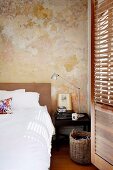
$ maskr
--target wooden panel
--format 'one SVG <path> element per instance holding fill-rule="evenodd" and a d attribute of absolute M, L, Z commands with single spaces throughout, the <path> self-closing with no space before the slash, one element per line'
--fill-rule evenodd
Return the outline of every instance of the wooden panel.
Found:
<path fill-rule="evenodd" d="M 111 130 L 113 129 L 113 113 L 106 113 L 106 112 L 103 112 L 98 110 L 98 111 L 96 110 L 96 123 L 106 127 L 105 128 L 107 129 L 107 128 L 110 128 Z M 111 129 L 112 128 L 112 129 Z"/>
<path fill-rule="evenodd" d="M 113 140 L 113 115 L 112 113 L 108 113 L 104 111 L 104 112 L 96 110 L 96 114 L 95 116 L 96 120 L 96 124 L 95 139 L 96 137 L 95 150 L 96 154 L 97 154 L 108 162 L 113 165 L 113 155 L 112 157 L 113 149 L 113 144 L 112 146 Z"/>
<path fill-rule="evenodd" d="M 21 89 L 25 89 L 27 91 L 32 91 L 40 93 L 40 99 L 39 101 L 40 105 L 45 106 L 43 105 L 47 105 L 48 110 L 51 115 L 52 110 L 51 112 L 51 84 L 49 83 L 0 83 L 0 90 L 12 90 Z"/>

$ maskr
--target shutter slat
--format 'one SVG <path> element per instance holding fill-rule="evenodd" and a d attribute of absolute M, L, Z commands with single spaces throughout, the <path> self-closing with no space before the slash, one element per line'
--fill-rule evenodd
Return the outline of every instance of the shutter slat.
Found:
<path fill-rule="evenodd" d="M 110 94 L 108 95 L 113 95 L 113 92 L 110 92 L 98 89 L 95 89 L 95 93 L 102 94 L 108 94 L 106 95 Z"/>
<path fill-rule="evenodd" d="M 113 101 L 113 96 L 108 95 L 110 96 L 102 94 L 101 95 L 97 94 L 99 95 L 95 95 L 95 99 L 96 97 L 99 101 L 99 99 L 102 100 L 109 100 Z"/>
<path fill-rule="evenodd" d="M 112 85 L 113 87 L 113 83 L 111 79 L 111 81 L 105 81 L 101 80 L 103 81 L 96 80 L 95 83 L 96 81 L 96 85 L 100 85 L 101 83 L 107 85 L 108 83 L 110 87 Z"/>
<path fill-rule="evenodd" d="M 105 99 L 101 100 L 99 98 L 95 98 L 95 99 L 97 103 L 101 103 L 109 105 L 113 105 L 113 100 L 109 100 Z"/>
<path fill-rule="evenodd" d="M 109 78 L 113 76 L 113 72 L 112 74 L 111 72 L 109 76 L 108 73 L 104 72 L 99 73 L 101 72 L 95 72 L 95 77 L 98 76 L 106 76 L 107 77 L 108 75 Z"/>
<path fill-rule="evenodd" d="M 101 49 L 104 50 L 108 50 L 108 46 L 100 46 L 98 45 L 95 49 L 95 51 L 98 50 L 100 51 Z M 113 46 L 112 45 L 112 47 L 113 47 Z"/>
<path fill-rule="evenodd" d="M 103 45 L 99 46 L 99 44 L 96 48 L 95 46 L 95 51 L 102 51 L 100 50 L 106 51 L 104 50 L 108 51 L 109 51 L 109 50 L 108 46 L 101 46 Z M 113 48 L 113 45 L 111 45 L 111 48 Z"/>
<path fill-rule="evenodd" d="M 111 83 L 113 80 L 113 78 L 110 78 L 110 80 L 107 78 L 101 78 L 99 75 L 99 79 L 97 76 L 95 79 L 96 81 L 100 81 L 100 83 L 102 79 L 103 83 L 105 81 L 109 81 Z"/>
<path fill-rule="evenodd" d="M 112 33 L 113 25 L 112 27 L 108 26 L 110 27 L 106 26 L 105 28 L 105 24 L 104 26 L 101 26 L 99 30 L 99 25 L 96 29 L 95 27 L 95 35 L 98 35 L 100 32 L 100 35 L 108 34 L 108 29 L 110 32 L 111 33 Z M 107 23 L 106 25 L 108 25 Z M 106 34 L 106 32 L 107 32 L 107 33 Z"/>
<path fill-rule="evenodd" d="M 102 35 L 101 37 L 98 37 L 98 35 L 96 36 L 95 34 L 95 41 L 108 41 L 108 37 L 105 37 L 109 34 L 104 34 L 106 35 Z M 110 35 L 110 38 L 113 38 L 112 32 Z"/>
<path fill-rule="evenodd" d="M 104 68 L 102 67 L 107 68 L 110 67 L 108 68 L 113 68 L 113 64 L 103 63 L 96 63 L 96 67 L 94 68 Z"/>
<path fill-rule="evenodd" d="M 96 52 L 95 50 L 95 54 L 108 54 L 112 52 L 113 52 L 113 49 L 109 50 L 111 51 L 103 52 Z"/>
<path fill-rule="evenodd" d="M 97 64 L 101 65 L 108 64 L 108 60 L 109 59 L 105 60 L 98 59 L 96 57 L 95 61 L 95 65 L 99 65 Z M 113 61 L 112 62 L 111 60 L 110 65 L 113 65 Z"/>
<path fill-rule="evenodd" d="M 108 55 L 104 54 L 106 55 L 102 54 L 104 55 L 95 54 L 95 61 L 99 60 L 104 61 L 106 59 L 108 62 L 109 60 L 109 59 Z M 111 55 L 110 57 L 111 63 L 113 60 L 112 56 Z"/>
<path fill-rule="evenodd" d="M 108 21 L 108 13 L 107 15 L 103 17 L 105 17 L 103 20 L 99 20 L 99 22 L 97 16 L 95 19 L 95 28 L 99 26 L 97 25 L 102 25 Z M 109 21 L 112 21 L 113 19 L 113 17 L 111 17 L 110 16 Z"/>
<path fill-rule="evenodd" d="M 101 45 L 105 46 L 103 45 L 108 45 L 108 41 L 104 42 L 96 41 L 95 43 L 95 47 L 98 46 L 103 46 Z M 110 42 L 113 43 L 113 41 Z"/>
<path fill-rule="evenodd" d="M 108 59 L 108 58 L 103 59 L 98 57 L 96 57 L 95 60 L 95 64 L 101 63 L 99 64 L 104 64 L 109 62 Z M 113 60 L 111 60 L 110 64 L 112 64 Z"/>
<path fill-rule="evenodd" d="M 105 86 L 104 88 L 104 86 L 98 87 L 96 85 L 95 89 L 98 90 L 105 90 L 109 91 L 112 90 L 113 92 L 113 86 L 111 89 L 107 89 L 109 88 Z"/>
<path fill-rule="evenodd" d="M 99 70 L 103 72 L 107 71 L 111 71 L 109 72 L 113 71 L 113 67 L 103 66 L 105 67 L 97 67 L 96 65 L 95 70 L 99 71 Z"/>

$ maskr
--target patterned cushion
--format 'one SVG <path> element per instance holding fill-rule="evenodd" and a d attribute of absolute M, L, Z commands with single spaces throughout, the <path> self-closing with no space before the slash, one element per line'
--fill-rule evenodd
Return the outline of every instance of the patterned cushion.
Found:
<path fill-rule="evenodd" d="M 9 99 L 0 100 L 0 114 L 11 114 L 12 112 L 11 108 L 11 104 L 12 98 L 7 98 Z"/>

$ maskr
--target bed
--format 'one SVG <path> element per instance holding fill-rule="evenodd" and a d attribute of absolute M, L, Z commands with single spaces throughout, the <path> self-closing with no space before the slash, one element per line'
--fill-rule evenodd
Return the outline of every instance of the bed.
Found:
<path fill-rule="evenodd" d="M 0 83 L 0 100 L 6 104 L 6 98 L 8 99 L 7 104 L 11 103 L 10 109 L 5 110 L 6 113 L 0 115 L 0 170 L 47 170 L 50 168 L 51 148 L 51 140 L 54 133 L 54 127 L 51 120 L 51 87 L 50 83 Z"/>

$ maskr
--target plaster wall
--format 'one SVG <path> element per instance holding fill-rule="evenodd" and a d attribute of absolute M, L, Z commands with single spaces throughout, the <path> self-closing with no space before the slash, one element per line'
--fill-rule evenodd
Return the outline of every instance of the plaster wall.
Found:
<path fill-rule="evenodd" d="M 79 110 L 78 109 L 77 102 L 77 91 L 69 88 L 71 86 L 60 78 L 56 81 L 51 80 L 51 75 L 55 72 L 59 74 L 66 79 L 71 83 L 81 88 L 80 98 L 81 104 L 81 112 L 88 112 L 88 105 L 87 100 L 88 94 L 87 90 L 88 80 L 88 38 L 88 20 L 87 16 L 88 0 L 30 0 L 0 0 L 0 82 L 52 82 L 52 97 L 53 111 L 56 106 L 56 99 L 58 93 L 72 93 L 73 105 L 75 111 Z"/>

